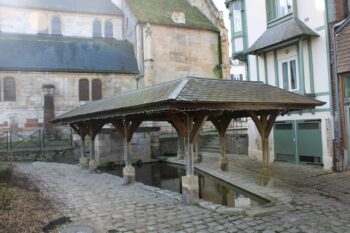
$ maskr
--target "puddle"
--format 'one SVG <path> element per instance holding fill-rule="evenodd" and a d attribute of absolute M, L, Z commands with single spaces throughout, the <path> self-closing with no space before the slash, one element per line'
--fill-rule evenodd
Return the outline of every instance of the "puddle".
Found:
<path fill-rule="evenodd" d="M 199 177 L 199 183 L 200 187 L 199 190 L 200 194 L 199 195 L 201 199 L 229 207 L 245 207 L 252 206 L 254 207 L 261 206 L 269 202 L 268 201 L 259 197 L 249 193 L 201 171 L 195 170 L 195 174 Z M 143 164 L 142 166 L 136 167 L 136 181 L 140 182 L 144 184 L 180 193 L 182 192 L 181 177 L 185 175 L 185 170 L 183 166 L 164 163 L 152 163 L 148 164 Z M 119 166 L 112 170 L 104 170 L 104 172 L 122 177 L 122 166 Z"/>

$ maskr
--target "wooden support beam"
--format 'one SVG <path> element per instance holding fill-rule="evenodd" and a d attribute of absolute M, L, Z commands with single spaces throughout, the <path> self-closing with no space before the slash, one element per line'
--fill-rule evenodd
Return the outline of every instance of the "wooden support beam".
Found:
<path fill-rule="evenodd" d="M 133 121 L 129 127 L 128 126 L 127 137 L 127 141 L 130 142 L 132 138 L 133 134 L 134 134 L 142 122 L 143 121 Z"/>
<path fill-rule="evenodd" d="M 174 127 L 183 137 L 187 137 L 188 131 L 187 125 L 179 118 L 177 114 L 173 113 L 166 113 L 164 114 L 168 117 L 169 121 Z"/>
<path fill-rule="evenodd" d="M 221 170 L 225 171 L 228 170 L 228 160 L 226 154 L 226 142 L 225 137 L 227 129 L 232 119 L 230 116 L 221 116 L 220 118 L 214 119 L 212 121 L 213 125 L 214 125 L 218 132 L 219 138 L 220 148 L 221 156 L 219 165 L 220 165 Z"/>
<path fill-rule="evenodd" d="M 193 143 L 197 137 L 200 131 L 207 120 L 208 119 L 208 115 L 203 115 L 199 117 L 198 117 L 193 126 L 191 130 L 190 137 L 189 139 L 191 144 L 193 144 Z"/>
<path fill-rule="evenodd" d="M 124 139 L 125 137 L 125 132 L 123 122 L 122 120 L 118 120 L 114 119 L 110 121 L 110 122 L 122 136 Z"/>
<path fill-rule="evenodd" d="M 250 112 L 251 117 L 255 124 L 258 130 L 261 137 L 262 142 L 263 160 L 263 167 L 266 168 L 269 166 L 269 136 L 272 130 L 274 124 L 278 115 L 278 112 L 274 112 L 269 115 L 261 115 L 259 119 L 258 115 L 254 112 Z"/>

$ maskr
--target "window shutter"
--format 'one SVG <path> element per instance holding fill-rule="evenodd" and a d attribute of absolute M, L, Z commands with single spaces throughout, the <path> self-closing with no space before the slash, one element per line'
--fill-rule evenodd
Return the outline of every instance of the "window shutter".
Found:
<path fill-rule="evenodd" d="M 79 101 L 89 101 L 89 81 L 86 79 L 80 79 L 79 82 Z"/>
<path fill-rule="evenodd" d="M 102 84 L 101 80 L 98 79 L 94 79 L 92 82 L 92 100 L 97 100 L 102 99 Z"/>

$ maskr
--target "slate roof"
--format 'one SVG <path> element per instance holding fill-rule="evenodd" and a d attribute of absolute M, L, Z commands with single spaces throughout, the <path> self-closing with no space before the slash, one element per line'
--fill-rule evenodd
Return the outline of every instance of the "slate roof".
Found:
<path fill-rule="evenodd" d="M 212 30 L 213 31 L 219 31 L 218 27 L 213 24 L 198 8 L 194 7 L 186 0 L 126 0 L 127 4 L 139 22 L 146 22 L 157 24 L 191 28 Z M 186 23 L 184 24 L 175 23 L 171 18 L 171 16 L 174 11 L 177 12 L 181 12 L 185 13 Z"/>
<path fill-rule="evenodd" d="M 58 11 L 73 12 L 92 14 L 119 15 L 123 15 L 122 11 L 115 5 L 109 0 L 0 0 L 0 5 L 5 6 L 17 7 L 22 8 L 30 8 L 48 10 Z"/>
<path fill-rule="evenodd" d="M 114 39 L 92 38 L 83 38 L 43 35 L 30 35 L 10 34 L 0 33 L 0 70 L 19 70 L 42 71 L 75 72 L 109 73 L 138 74 L 138 68 L 132 44 L 126 41 L 119 41 Z"/>
<path fill-rule="evenodd" d="M 146 88 L 114 96 L 101 100 L 90 102 L 82 106 L 76 108 L 56 118 L 52 123 L 67 123 L 79 119 L 96 119 L 100 117 L 123 116 L 130 114 L 143 113 L 151 114 L 158 111 L 165 111 L 175 109 L 170 107 L 164 108 L 162 103 L 166 103 L 170 104 L 177 103 L 188 103 L 197 104 L 208 103 L 213 104 L 213 110 L 222 109 L 217 105 L 224 104 L 230 104 L 234 103 L 240 105 L 269 105 L 269 109 L 281 109 L 281 105 L 285 105 L 285 109 L 295 108 L 296 105 L 303 109 L 323 105 L 323 103 L 314 99 L 293 93 L 259 82 L 248 82 L 188 77 L 186 78 L 169 82 Z"/>
<path fill-rule="evenodd" d="M 306 37 L 315 37 L 320 36 L 296 17 L 275 26 L 268 28 L 258 39 L 245 53 L 252 54 L 258 54 L 259 51 L 267 49 L 269 47 L 274 46 L 280 43 L 299 38 Z"/>

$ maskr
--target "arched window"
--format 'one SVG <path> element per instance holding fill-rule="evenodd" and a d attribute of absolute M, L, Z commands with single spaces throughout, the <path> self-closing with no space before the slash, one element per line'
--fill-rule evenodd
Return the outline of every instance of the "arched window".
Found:
<path fill-rule="evenodd" d="M 113 23 L 111 21 L 107 20 L 106 22 L 105 20 L 105 38 L 113 38 Z"/>
<path fill-rule="evenodd" d="M 54 35 L 61 35 L 61 21 L 59 17 L 56 16 L 52 18 L 51 25 L 51 34 Z"/>
<path fill-rule="evenodd" d="M 92 82 L 92 100 L 98 100 L 102 98 L 102 83 L 100 79 L 93 79 Z"/>
<path fill-rule="evenodd" d="M 101 22 L 97 19 L 95 19 L 93 23 L 93 37 L 102 37 L 101 26 Z"/>
<path fill-rule="evenodd" d="M 89 101 L 90 97 L 89 99 L 89 83 L 88 79 L 80 79 L 79 82 L 79 101 Z"/>
<path fill-rule="evenodd" d="M 11 77 L 6 77 L 4 80 L 4 101 L 16 101 L 16 88 L 15 79 Z"/>

